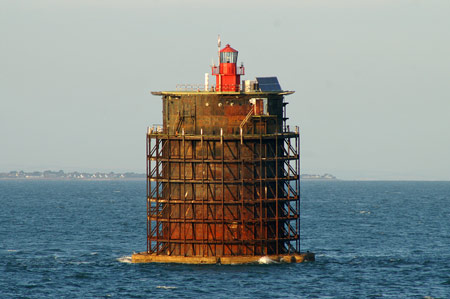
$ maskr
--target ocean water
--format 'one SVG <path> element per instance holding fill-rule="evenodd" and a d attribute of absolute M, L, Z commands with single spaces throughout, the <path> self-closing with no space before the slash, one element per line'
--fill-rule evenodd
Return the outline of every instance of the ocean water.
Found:
<path fill-rule="evenodd" d="M 354 181 L 302 181 L 302 243 L 302 251 L 308 250 L 316 253 L 316 261 L 302 264 L 230 265 L 129 264 L 131 252 L 145 251 L 146 225 L 145 181 L 52 181 L 0 180 L 0 298 L 193 298 L 450 298 L 450 182 L 376 182 Z"/>

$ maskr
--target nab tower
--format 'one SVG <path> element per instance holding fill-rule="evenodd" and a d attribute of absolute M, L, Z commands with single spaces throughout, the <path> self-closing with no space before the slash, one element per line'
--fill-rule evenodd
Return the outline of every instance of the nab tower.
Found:
<path fill-rule="evenodd" d="M 289 262 L 314 261 L 314 253 L 300 253 L 300 140 L 298 127 L 291 128 L 287 123 L 285 97 L 295 92 L 282 90 L 276 77 L 258 77 L 254 80 L 240 80 L 245 73 L 243 64 L 237 65 L 238 51 L 227 45 L 221 49 L 219 40 L 219 64 L 212 66 L 212 75 L 216 77 L 215 86 L 209 83 L 209 75 L 205 73 L 205 83 L 198 85 L 177 85 L 175 91 L 160 91 L 151 93 L 162 97 L 163 123 L 147 129 L 147 251 L 131 255 L 133 263 L 155 262 L 203 264 L 234 264 L 258 262 L 262 259 Z"/>

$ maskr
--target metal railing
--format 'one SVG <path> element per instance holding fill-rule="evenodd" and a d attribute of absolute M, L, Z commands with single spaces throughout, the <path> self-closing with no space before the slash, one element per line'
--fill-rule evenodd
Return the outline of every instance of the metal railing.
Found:
<path fill-rule="evenodd" d="M 233 91 L 241 91 L 241 84 L 223 84 L 222 83 L 220 91 L 215 85 L 195 84 L 177 84 L 176 87 L 176 91 L 187 91 L 204 92 L 208 92 Z"/>
<path fill-rule="evenodd" d="M 214 86 L 208 86 L 204 84 L 177 84 L 176 87 L 176 91 L 193 91 L 202 92 L 209 91 L 213 91 Z"/>
<path fill-rule="evenodd" d="M 245 67 L 243 66 L 238 66 L 240 67 L 236 67 L 236 75 L 245 75 Z M 220 75 L 220 70 L 219 66 L 213 66 L 212 69 L 212 75 Z"/>
<path fill-rule="evenodd" d="M 147 127 L 147 134 L 159 133 L 163 133 L 163 125 L 161 124 L 154 124 L 150 127 Z"/>

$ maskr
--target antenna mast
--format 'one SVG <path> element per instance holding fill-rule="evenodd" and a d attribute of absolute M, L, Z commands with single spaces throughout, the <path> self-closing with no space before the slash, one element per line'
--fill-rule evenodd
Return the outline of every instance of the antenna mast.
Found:
<path fill-rule="evenodd" d="M 218 35 L 218 67 L 220 64 L 220 54 L 221 42 L 220 35 Z"/>

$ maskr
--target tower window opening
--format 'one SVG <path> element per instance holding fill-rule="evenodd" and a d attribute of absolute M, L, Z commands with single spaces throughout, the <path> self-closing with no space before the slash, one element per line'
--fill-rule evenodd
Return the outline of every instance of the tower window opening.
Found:
<path fill-rule="evenodd" d="M 236 52 L 221 52 L 220 55 L 220 63 L 237 63 L 237 59 L 238 53 Z"/>

